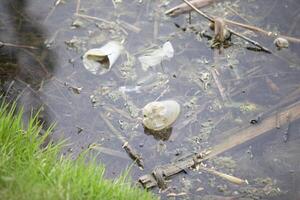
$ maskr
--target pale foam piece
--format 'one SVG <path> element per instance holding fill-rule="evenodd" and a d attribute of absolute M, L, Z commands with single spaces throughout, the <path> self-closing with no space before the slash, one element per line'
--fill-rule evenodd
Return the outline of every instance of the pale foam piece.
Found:
<path fill-rule="evenodd" d="M 138 58 L 141 63 L 143 71 L 147 71 L 149 67 L 153 67 L 160 64 L 163 60 L 167 60 L 171 59 L 174 55 L 174 50 L 172 45 L 169 41 L 165 43 L 164 42 L 163 47 L 161 47 L 145 54 L 146 55 L 143 55 Z"/>
<path fill-rule="evenodd" d="M 142 110 L 143 114 L 143 123 L 145 127 L 151 130 L 158 131 L 165 129 L 169 127 L 175 122 L 178 117 L 180 113 L 180 106 L 176 101 L 172 100 L 167 100 L 165 101 L 157 101 L 148 103 Z"/>

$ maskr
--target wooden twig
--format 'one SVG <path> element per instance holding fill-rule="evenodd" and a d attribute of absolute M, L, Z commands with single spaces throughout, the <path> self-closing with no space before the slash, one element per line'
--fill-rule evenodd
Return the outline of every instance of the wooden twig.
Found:
<path fill-rule="evenodd" d="M 209 16 L 203 12 L 201 11 L 188 1 L 186 0 L 182 0 L 188 5 L 199 14 L 203 17 L 210 21 L 210 22 L 214 22 L 213 18 Z"/>
<path fill-rule="evenodd" d="M 154 16 L 153 31 L 153 39 L 154 43 L 156 42 L 158 35 L 160 24 L 160 16 L 158 11 L 158 9 L 159 11 L 158 6 L 154 12 Z"/>
<path fill-rule="evenodd" d="M 276 120 L 277 116 L 280 121 L 282 126 L 283 125 L 296 120 L 300 118 L 300 102 L 298 102 L 293 105 L 290 106 L 276 116 L 277 115 L 276 113 L 265 119 L 255 126 L 251 126 L 247 128 L 245 128 L 233 135 L 227 138 L 221 143 L 215 146 L 211 149 L 211 153 L 203 158 L 203 160 L 206 160 L 216 156 L 224 152 L 237 146 L 266 133 L 274 128 L 275 128 Z M 287 117 L 286 117 L 288 113 L 293 113 L 293 117 L 292 115 L 289 120 Z"/>
<path fill-rule="evenodd" d="M 235 25 L 252 31 L 263 34 L 264 35 L 275 38 L 277 37 L 281 37 L 286 39 L 291 42 L 293 42 L 300 43 L 300 39 L 298 38 L 293 37 L 284 35 L 280 35 L 276 33 L 269 31 L 267 31 L 263 29 L 252 25 L 246 24 L 245 24 L 238 22 L 232 20 L 224 19 L 225 23 L 231 25 Z M 234 10 L 230 7 L 227 6 L 229 9 L 241 18 L 248 23 L 249 23 L 249 21 L 241 16 Z"/>
<path fill-rule="evenodd" d="M 117 23 L 124 27 L 126 29 L 131 31 L 135 33 L 137 33 L 141 32 L 141 28 L 138 27 L 132 24 L 129 24 L 129 23 L 122 20 L 117 20 Z"/>
<path fill-rule="evenodd" d="M 247 181 L 234 176 L 223 173 L 215 170 L 216 169 L 209 168 L 199 165 L 198 167 L 199 169 L 210 173 L 220 177 L 232 183 L 240 185 L 246 183 L 247 183 Z"/>
<path fill-rule="evenodd" d="M 289 36 L 279 34 L 269 31 L 264 30 L 264 29 L 254 26 L 253 25 L 245 24 L 231 20 L 226 19 L 222 19 L 224 20 L 226 24 L 231 25 L 233 25 L 241 27 L 258 33 L 265 35 L 269 37 L 278 38 L 276 37 L 281 37 L 286 39 L 291 42 L 300 43 L 300 38 L 297 38 Z M 191 4 L 192 1 L 188 3 L 188 1 L 184 0 L 182 0 L 201 15 L 212 22 L 205 13 L 201 12 L 200 14 L 198 11 L 200 11 L 201 10 L 197 9 L 197 6 L 193 8 L 193 4 Z M 256 46 L 255 44 L 249 41 L 248 41 Z M 237 37 L 236 32 L 232 34 L 235 34 Z M 248 20 L 247 23 L 249 23 Z M 211 19 L 213 19 L 212 17 Z M 244 37 L 243 39 L 245 39 Z"/>
<path fill-rule="evenodd" d="M 98 150 L 99 152 L 113 156 L 127 160 L 130 160 L 130 157 L 129 159 L 126 153 L 117 151 L 109 148 L 103 147 L 98 144 L 92 144 L 89 146 L 89 150 L 90 149 Z"/>
<path fill-rule="evenodd" d="M 225 23 L 223 19 L 218 17 L 214 19 L 214 44 L 215 42 L 220 43 L 221 47 L 223 47 L 223 43 L 224 43 L 226 39 L 225 36 L 226 29 L 225 28 Z"/>
<path fill-rule="evenodd" d="M 100 113 L 100 116 L 105 123 L 115 136 L 117 136 L 119 140 L 123 143 L 122 147 L 130 157 L 131 158 L 136 162 L 139 167 L 143 169 L 144 168 L 143 164 L 143 160 L 140 154 L 136 153 L 136 151 L 129 145 L 127 140 L 126 139 L 111 123 L 104 115 L 105 114 Z"/>
<path fill-rule="evenodd" d="M 122 147 L 124 148 L 124 149 L 132 160 L 134 160 L 138 166 L 142 169 L 144 169 L 144 165 L 143 160 L 140 154 L 135 151 L 128 143 L 129 142 L 125 142 Z"/>
<path fill-rule="evenodd" d="M 274 37 L 272 38 L 280 37 L 284 38 L 291 42 L 300 43 L 300 39 L 298 38 L 293 37 L 289 36 L 282 35 L 269 31 L 264 30 L 264 29 L 251 25 L 245 24 L 238 22 L 226 19 L 224 19 L 225 23 L 231 25 L 235 25 L 252 31 L 260 33 L 269 37 Z"/>
<path fill-rule="evenodd" d="M 181 14 L 186 13 L 191 11 L 191 8 L 184 3 L 182 3 L 166 11 L 165 14 L 172 17 L 175 17 Z M 193 0 L 189 2 L 197 8 L 202 8 L 211 4 L 216 0 Z"/>
<path fill-rule="evenodd" d="M 170 197 L 179 197 L 187 195 L 187 193 L 185 192 L 182 192 L 178 193 L 169 193 L 165 196 Z"/>
<path fill-rule="evenodd" d="M 44 23 L 46 23 L 50 17 L 51 17 L 54 12 L 56 8 L 62 1 L 63 0 L 57 0 L 54 4 L 54 5 L 50 11 L 47 15 L 43 22 Z"/>
<path fill-rule="evenodd" d="M 271 53 L 271 51 L 267 48 L 263 46 L 257 42 L 237 32 L 232 30 L 233 29 L 227 28 L 228 31 L 232 34 L 252 44 L 262 50 L 268 53 Z M 187 4 L 199 14 L 203 17 L 210 21 L 214 23 L 214 18 L 211 17 L 206 14 L 198 9 L 192 4 L 188 1 L 186 0 L 182 0 Z"/>
<path fill-rule="evenodd" d="M 287 123 L 287 127 L 285 131 L 284 132 L 283 138 L 285 143 L 288 141 L 289 137 L 290 128 L 291 120 L 290 122 L 291 114 L 289 113 L 288 112 L 286 117 Z"/>
<path fill-rule="evenodd" d="M 109 24 L 112 24 L 113 22 L 108 21 L 104 19 L 96 17 L 83 14 L 75 13 L 75 15 L 82 18 L 94 20 L 102 22 Z"/>
<path fill-rule="evenodd" d="M 108 24 L 113 25 L 117 24 L 122 26 L 119 26 L 120 30 L 126 35 L 128 35 L 128 32 L 123 28 L 122 24 L 118 24 L 117 22 L 113 22 L 97 17 L 87 15 L 81 14 L 76 14 L 75 12 L 75 16 L 76 16 L 87 19 L 98 21 Z M 125 26 L 123 27 L 127 28 L 129 27 Z M 131 30 L 130 27 L 129 29 Z"/>
<path fill-rule="evenodd" d="M 281 125 L 280 123 L 278 110 L 276 111 L 276 115 L 275 124 L 277 129 L 280 129 Z"/>
<path fill-rule="evenodd" d="M 225 91 L 225 90 L 220 81 L 215 71 L 217 69 L 212 69 L 210 70 L 215 83 L 216 83 L 216 85 L 219 91 L 220 95 L 222 98 L 224 102 L 228 101 L 228 99 L 224 91 Z M 217 60 L 216 63 L 214 64 L 217 64 Z M 216 65 L 215 67 L 217 67 Z"/>
<path fill-rule="evenodd" d="M 233 34 L 234 35 L 241 38 L 257 47 L 263 51 L 265 51 L 267 53 L 271 53 L 271 51 L 267 48 L 263 46 L 257 42 L 239 33 L 228 28 L 227 30 Z"/>
<path fill-rule="evenodd" d="M 76 14 L 79 14 L 80 6 L 81 0 L 77 0 L 76 9 Z"/>
<path fill-rule="evenodd" d="M 47 76 L 46 78 L 51 78 L 52 76 L 52 75 L 48 70 L 47 68 L 42 61 L 38 57 L 28 50 L 27 49 L 23 49 L 23 51 L 29 55 L 40 65 L 41 69 L 45 72 Z"/>
<path fill-rule="evenodd" d="M 110 112 L 118 113 L 119 115 L 127 119 L 132 121 L 133 120 L 134 120 L 126 111 L 119 109 L 111 105 L 110 106 L 106 104 L 103 108 L 107 111 Z"/>
<path fill-rule="evenodd" d="M 241 27 L 252 31 L 261 33 L 265 35 L 270 36 L 275 35 L 274 33 L 267 31 L 264 30 L 258 27 L 257 27 L 250 25 L 245 24 L 238 22 L 226 19 L 223 20 L 227 23 L 225 24 L 234 25 Z"/>
<path fill-rule="evenodd" d="M 107 126 L 115 136 L 117 136 L 120 141 L 124 144 L 127 142 L 126 138 L 114 127 L 111 123 L 104 115 L 105 114 L 100 113 L 100 116 L 101 118 Z"/>
<path fill-rule="evenodd" d="M 169 84 L 161 93 L 155 100 L 156 101 L 157 101 L 162 97 L 168 92 L 170 87 L 169 88 Z"/>

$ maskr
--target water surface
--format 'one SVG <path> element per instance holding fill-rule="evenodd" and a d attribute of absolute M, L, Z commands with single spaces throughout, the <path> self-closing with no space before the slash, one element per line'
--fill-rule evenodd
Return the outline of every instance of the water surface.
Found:
<path fill-rule="evenodd" d="M 235 29 L 259 42 L 272 50 L 272 54 L 247 50 L 250 45 L 235 37 L 231 38 L 234 45 L 219 52 L 210 48 L 210 41 L 198 34 L 204 31 L 212 34 L 208 29 L 208 22 L 193 12 L 190 25 L 188 14 L 172 18 L 164 16 L 163 12 L 181 1 L 124 1 L 115 4 L 109 0 L 91 0 L 78 2 L 69 0 L 63 1 L 3 0 L 0 4 L 1 17 L 0 24 L 0 41 L 13 44 L 28 45 L 39 49 L 3 46 L 0 50 L 0 66 L 1 90 L 5 97 L 17 101 L 20 106 L 24 106 L 27 116 L 34 110 L 42 108 L 40 118 L 46 128 L 55 121 L 56 125 L 52 139 L 55 140 L 68 138 L 68 144 L 63 153 L 72 154 L 74 158 L 92 144 L 100 148 L 90 151 L 107 167 L 106 174 L 108 178 L 116 177 L 124 170 L 131 166 L 130 174 L 135 181 L 142 174 L 150 173 L 155 166 L 168 163 L 189 153 L 208 149 L 244 127 L 252 126 L 249 122 L 259 116 L 266 117 L 288 105 L 299 101 L 300 45 L 292 43 L 289 48 L 278 51 L 273 44 L 273 40 L 241 29 Z M 168 191 L 159 194 L 164 200 L 169 192 L 188 194 L 179 198 L 193 199 L 206 198 L 215 199 L 224 196 L 254 199 L 299 199 L 300 175 L 299 121 L 294 121 L 289 124 L 277 129 L 228 151 L 205 164 L 218 170 L 248 180 L 249 186 L 237 186 L 208 173 L 190 170 L 173 177 Z M 300 4 L 297 0 L 273 1 L 247 0 L 249 1 L 224 1 L 204 9 L 207 13 L 246 23 L 250 23 L 268 30 L 299 37 Z M 182 111 L 170 134 L 162 137 L 145 132 L 140 120 L 141 114 L 140 109 L 149 102 L 157 100 L 173 99 L 181 103 Z M 89 49 L 101 46 L 111 40 L 122 41 L 126 51 L 118 60 L 110 72 L 103 75 L 94 75 L 84 68 L 81 57 Z M 167 41 L 171 42 L 175 51 L 174 58 L 146 71 L 142 70 L 138 57 L 144 54 L 147 49 L 159 48 Z M 141 171 L 128 156 L 122 147 L 123 143 L 106 124 L 103 118 L 104 116 L 114 127 L 144 159 L 145 170 Z M 222 95 L 212 73 L 216 74 L 220 85 L 225 89 Z M 284 142 L 284 133 L 288 128 L 288 140 Z M 119 88 L 125 88 L 130 90 L 122 93 Z M 138 85 L 141 89 L 129 91 Z"/>

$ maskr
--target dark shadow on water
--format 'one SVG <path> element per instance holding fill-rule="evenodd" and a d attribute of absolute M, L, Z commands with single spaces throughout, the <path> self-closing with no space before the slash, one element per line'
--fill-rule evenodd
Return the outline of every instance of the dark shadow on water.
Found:
<path fill-rule="evenodd" d="M 160 140 L 165 141 L 169 140 L 170 137 L 172 133 L 172 129 L 173 129 L 172 127 L 165 129 L 164 129 L 160 131 L 154 131 L 149 129 L 145 127 L 144 128 L 144 133 L 147 135 L 152 135 L 156 140 Z"/>
<path fill-rule="evenodd" d="M 30 12 L 26 12 L 28 1 L 24 0 L 6 0 L 0 2 L 0 9 L 2 18 L 1 22 L 5 28 L 0 29 L 0 41 L 4 43 L 9 43 L 17 45 L 24 45 L 36 47 L 37 49 L 24 48 L 16 46 L 17 47 L 12 47 L 4 45 L 0 49 L 0 66 L 1 92 L 8 101 L 16 101 L 25 109 L 25 120 L 38 110 L 40 114 L 39 121 L 47 128 L 51 122 L 51 116 L 48 108 L 43 101 L 43 89 L 45 82 L 51 78 L 55 70 L 55 64 L 56 57 L 55 53 L 48 49 L 46 49 L 44 44 L 45 38 L 45 32 L 42 24 L 38 23 L 35 17 Z"/>

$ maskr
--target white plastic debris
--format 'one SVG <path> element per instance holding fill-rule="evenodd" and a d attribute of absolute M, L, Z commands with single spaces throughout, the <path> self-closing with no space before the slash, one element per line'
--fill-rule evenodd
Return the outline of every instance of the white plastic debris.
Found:
<path fill-rule="evenodd" d="M 132 92 L 141 93 L 141 86 L 121 86 L 120 88 L 119 86 L 119 91 L 123 93 L 128 93 Z"/>
<path fill-rule="evenodd" d="M 158 131 L 168 128 L 175 122 L 180 113 L 180 106 L 176 101 L 172 100 L 167 100 L 165 101 L 157 101 L 148 103 L 142 110 L 143 114 L 143 123 L 145 127 L 151 130 Z"/>
<path fill-rule="evenodd" d="M 289 47 L 289 43 L 287 39 L 280 37 L 279 37 L 275 39 L 274 42 L 274 43 L 278 49 L 287 48 Z"/>
<path fill-rule="evenodd" d="M 107 43 L 107 44 L 100 48 L 91 49 L 86 52 L 83 57 L 83 63 L 85 68 L 92 73 L 96 75 L 101 75 L 107 73 L 111 68 L 118 58 L 120 54 L 123 49 L 122 45 L 118 42 L 114 41 L 111 41 Z"/>
<path fill-rule="evenodd" d="M 146 71 L 149 67 L 153 67 L 159 64 L 164 60 L 167 60 L 173 57 L 174 55 L 174 50 L 172 45 L 171 42 L 167 41 L 169 42 L 164 43 L 163 47 L 158 49 L 156 49 L 151 52 L 139 57 L 140 58 L 138 58 L 142 65 L 142 69 Z"/>

